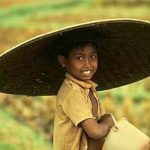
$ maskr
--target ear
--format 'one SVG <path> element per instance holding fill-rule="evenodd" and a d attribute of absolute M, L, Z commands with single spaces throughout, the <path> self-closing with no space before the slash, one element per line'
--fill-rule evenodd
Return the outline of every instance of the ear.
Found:
<path fill-rule="evenodd" d="M 63 68 L 66 66 L 66 58 L 64 56 L 60 55 L 59 54 L 57 58 L 59 63 Z"/>

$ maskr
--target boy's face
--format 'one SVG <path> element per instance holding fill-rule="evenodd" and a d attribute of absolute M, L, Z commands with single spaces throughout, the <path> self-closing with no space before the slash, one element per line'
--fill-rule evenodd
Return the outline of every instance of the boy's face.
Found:
<path fill-rule="evenodd" d="M 98 59 L 96 49 L 90 46 L 85 46 L 85 47 L 81 49 L 76 49 L 78 48 L 72 49 L 69 53 L 69 54 L 68 58 L 64 58 L 64 60 L 62 66 L 64 66 L 66 68 L 67 72 L 71 74 L 71 75 L 79 80 L 85 81 L 86 82 L 90 80 L 93 76 L 97 69 L 98 63 Z"/>

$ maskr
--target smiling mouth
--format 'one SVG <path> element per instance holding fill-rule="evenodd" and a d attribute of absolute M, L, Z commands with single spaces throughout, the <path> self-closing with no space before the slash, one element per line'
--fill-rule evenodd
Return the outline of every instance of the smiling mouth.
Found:
<path fill-rule="evenodd" d="M 90 71 L 83 71 L 82 73 L 85 75 L 91 75 L 92 71 L 88 70 Z"/>

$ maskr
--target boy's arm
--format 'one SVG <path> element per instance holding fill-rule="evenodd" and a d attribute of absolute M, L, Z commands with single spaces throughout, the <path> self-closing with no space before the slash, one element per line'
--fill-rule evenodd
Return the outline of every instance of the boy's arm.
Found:
<path fill-rule="evenodd" d="M 97 120 L 95 119 L 87 119 L 81 122 L 80 124 L 84 129 L 88 136 L 93 139 L 99 139 L 104 137 L 105 136 L 106 136 L 110 129 L 113 125 L 114 124 L 112 119 L 110 115 L 108 114 L 104 114 L 106 115 L 103 115 L 101 119 L 97 122 Z"/>

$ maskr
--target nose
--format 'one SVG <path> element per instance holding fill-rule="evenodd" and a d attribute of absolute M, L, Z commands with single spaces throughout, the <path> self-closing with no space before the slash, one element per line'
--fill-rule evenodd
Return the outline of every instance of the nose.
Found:
<path fill-rule="evenodd" d="M 88 58 L 86 58 L 85 61 L 85 66 L 87 67 L 91 66 L 91 60 Z"/>

